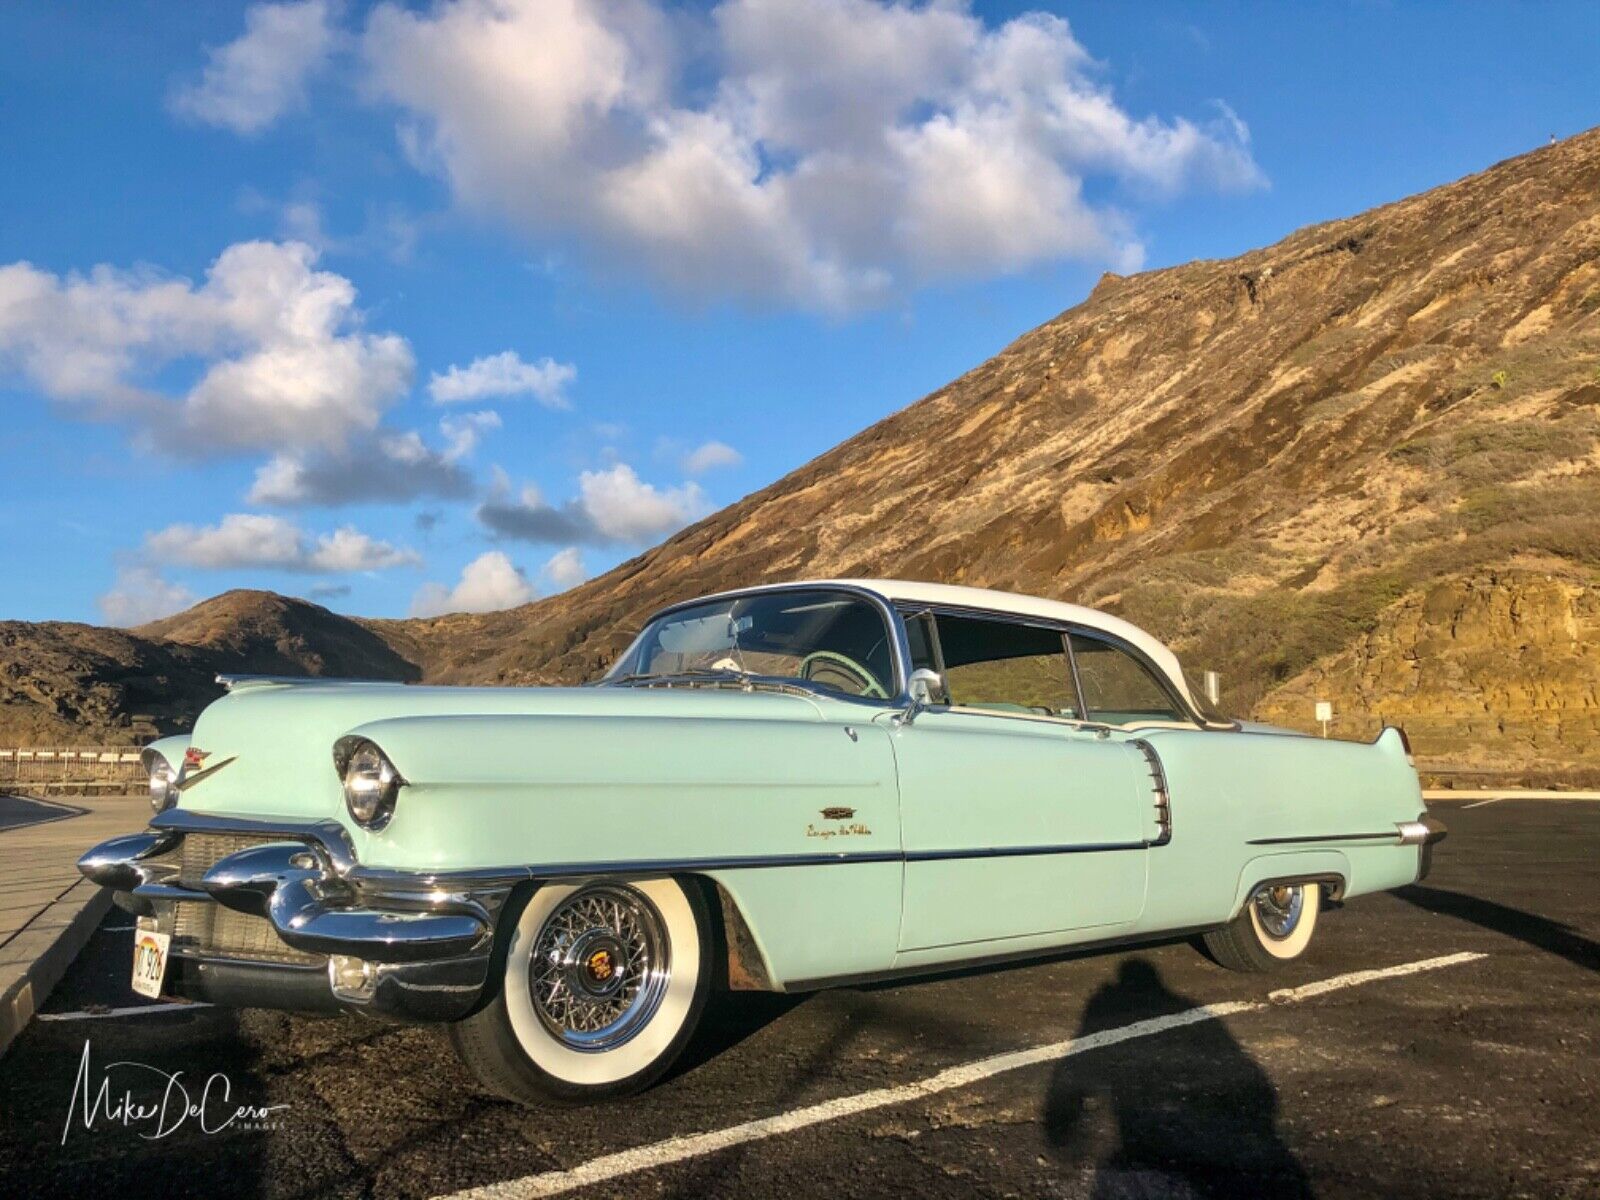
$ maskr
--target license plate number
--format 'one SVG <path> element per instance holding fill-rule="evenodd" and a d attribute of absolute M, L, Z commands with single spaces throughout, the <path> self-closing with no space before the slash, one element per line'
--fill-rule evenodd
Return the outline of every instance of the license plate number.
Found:
<path fill-rule="evenodd" d="M 136 934 L 133 959 L 132 988 L 135 993 L 152 998 L 159 998 L 165 973 L 170 942 L 170 934 L 140 929 Z"/>

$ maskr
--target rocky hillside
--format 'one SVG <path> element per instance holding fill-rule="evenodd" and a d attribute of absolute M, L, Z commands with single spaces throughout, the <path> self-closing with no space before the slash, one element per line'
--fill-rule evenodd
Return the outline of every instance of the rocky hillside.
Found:
<path fill-rule="evenodd" d="M 1600 130 L 1361 216 L 1312 227 L 1242 257 L 1102 280 L 1090 297 L 950 384 L 764 489 L 573 592 L 509 613 L 359 625 L 430 679 L 516 683 L 590 677 L 612 658 L 647 611 L 674 599 L 724 587 L 805 576 L 896 575 L 1014 588 L 1117 610 L 1172 641 L 1196 665 L 1221 669 L 1232 706 L 1308 728 L 1315 698 L 1334 700 L 1343 733 L 1362 733 L 1381 719 L 1415 728 L 1419 753 L 1458 765 L 1549 777 L 1600 776 L 1595 615 L 1600 574 Z M 221 627 L 187 647 L 232 645 Z"/>
<path fill-rule="evenodd" d="M 222 693 L 214 677 L 228 672 L 415 680 L 421 672 L 362 624 L 307 602 L 258 591 L 236 591 L 222 594 L 172 618 L 130 630 L 103 629 L 83 624 L 0 622 L 0 745 L 43 745 L 92 741 L 129 742 L 189 726 L 201 708 Z"/>

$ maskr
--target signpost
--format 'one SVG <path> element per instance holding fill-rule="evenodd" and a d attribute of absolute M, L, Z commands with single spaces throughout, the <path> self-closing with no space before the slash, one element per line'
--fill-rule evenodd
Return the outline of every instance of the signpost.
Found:
<path fill-rule="evenodd" d="M 1315 705 L 1315 719 L 1322 725 L 1322 736 L 1325 740 L 1328 736 L 1328 727 L 1333 718 L 1333 709 L 1330 701 L 1317 701 Z"/>

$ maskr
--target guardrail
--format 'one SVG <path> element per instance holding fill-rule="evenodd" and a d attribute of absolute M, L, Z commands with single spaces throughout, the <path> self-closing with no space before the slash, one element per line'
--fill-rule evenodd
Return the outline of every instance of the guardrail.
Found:
<path fill-rule="evenodd" d="M 59 793 L 82 794 L 137 791 L 147 786 L 148 778 L 140 762 L 140 750 L 135 747 L 80 746 L 70 747 L 0 748 L 0 790 L 42 794 Z"/>

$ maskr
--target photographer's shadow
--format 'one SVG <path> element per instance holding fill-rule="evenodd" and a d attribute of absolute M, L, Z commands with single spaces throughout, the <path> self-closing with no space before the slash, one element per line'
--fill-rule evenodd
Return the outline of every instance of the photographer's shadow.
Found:
<path fill-rule="evenodd" d="M 1051 1149 L 1067 1166 L 1095 1168 L 1092 1195 L 1098 1198 L 1265 1196 L 1309 1197 L 1313 1194 L 1304 1170 L 1277 1133 L 1277 1096 L 1266 1074 L 1237 1043 L 1220 1020 L 1208 1019 L 1166 1030 L 1153 1037 L 1064 1058 L 1055 1068 L 1045 1103 L 1045 1133 Z M 1156 970 L 1145 961 L 1131 960 L 1088 1000 L 1078 1037 L 1127 1023 L 1192 1010 L 1198 1003 L 1167 988 Z"/>

